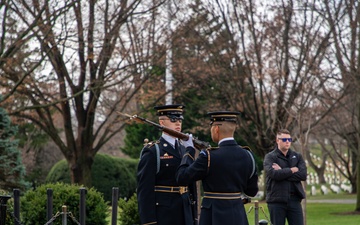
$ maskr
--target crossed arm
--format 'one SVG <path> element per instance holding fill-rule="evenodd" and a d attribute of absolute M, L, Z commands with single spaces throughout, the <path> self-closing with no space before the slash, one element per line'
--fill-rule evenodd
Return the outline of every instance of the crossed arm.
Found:
<path fill-rule="evenodd" d="M 274 180 L 302 181 L 306 180 L 307 172 L 306 166 L 305 162 L 301 156 L 301 155 L 297 156 L 299 157 L 298 161 L 296 165 L 292 167 L 282 167 L 277 163 L 276 162 L 276 158 L 273 157 L 269 155 L 267 155 L 264 160 L 264 168 L 268 176 Z"/>

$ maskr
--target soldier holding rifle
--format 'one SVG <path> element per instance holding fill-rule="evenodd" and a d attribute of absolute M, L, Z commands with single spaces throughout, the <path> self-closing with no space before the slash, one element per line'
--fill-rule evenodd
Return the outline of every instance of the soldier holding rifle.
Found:
<path fill-rule="evenodd" d="M 204 195 L 202 202 L 199 225 L 248 225 L 248 222 L 244 206 L 243 195 L 255 196 L 258 191 L 258 176 L 256 170 L 255 161 L 251 152 L 240 147 L 235 140 L 233 136 L 235 132 L 238 112 L 221 111 L 209 113 L 210 117 L 211 134 L 212 140 L 218 144 L 219 148 L 208 150 L 202 150 L 196 160 L 194 158 L 195 151 L 192 139 L 192 135 L 189 135 L 189 139 L 183 143 L 186 147 L 186 152 L 176 174 L 176 179 L 180 185 L 185 185 L 193 182 L 197 180 L 202 180 Z"/>
<path fill-rule="evenodd" d="M 166 105 L 153 107 L 157 110 L 159 118 L 159 125 L 141 118 L 145 122 L 149 122 L 158 126 L 162 130 L 162 134 L 158 141 L 148 143 L 142 150 L 140 161 L 138 165 L 137 181 L 138 183 L 137 189 L 138 207 L 142 225 L 154 224 L 161 225 L 192 225 L 197 224 L 196 201 L 196 186 L 195 182 L 191 182 L 187 185 L 179 186 L 175 178 L 175 173 L 185 152 L 185 148 L 173 134 L 181 134 L 184 105 Z"/>

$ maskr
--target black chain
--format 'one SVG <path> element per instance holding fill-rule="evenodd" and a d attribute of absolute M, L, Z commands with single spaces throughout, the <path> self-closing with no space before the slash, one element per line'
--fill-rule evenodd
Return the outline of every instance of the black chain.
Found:
<path fill-rule="evenodd" d="M 48 222 L 43 225 L 48 225 L 53 222 L 56 218 L 62 214 L 63 213 L 57 212 Z"/>
<path fill-rule="evenodd" d="M 54 221 L 58 216 L 59 218 L 59 216 L 64 214 L 64 212 L 57 212 L 55 216 L 53 217 L 45 224 L 43 225 L 47 225 Z M 74 222 L 78 225 L 80 225 L 80 224 L 76 219 L 71 212 L 66 212 L 66 215 L 69 215 L 70 217 L 73 221 Z"/>
<path fill-rule="evenodd" d="M 10 213 L 11 217 L 15 219 L 15 220 L 19 225 L 23 225 L 23 223 L 16 217 L 15 216 L 13 212 L 9 210 L 7 211 Z"/>
<path fill-rule="evenodd" d="M 269 224 L 269 225 L 273 225 L 272 224 L 265 211 L 264 212 L 264 208 L 261 206 L 257 208 L 260 208 L 263 213 Z M 249 214 L 252 210 L 253 209 L 255 208 L 252 206 L 251 206 L 248 211 L 247 214 Z"/>
<path fill-rule="evenodd" d="M 78 225 L 80 225 L 80 224 L 76 219 L 70 211 L 69 213 L 68 213 L 70 217 L 73 221 L 74 222 Z"/>
<path fill-rule="evenodd" d="M 44 224 L 44 225 L 48 225 L 52 223 L 55 220 L 61 215 L 65 213 L 63 212 L 57 212 L 49 221 Z M 12 211 L 8 210 L 8 211 L 13 219 L 15 219 L 16 222 L 20 225 L 25 225 L 16 217 L 15 217 L 14 213 Z M 66 214 L 70 216 L 70 217 L 73 221 L 74 222 L 78 225 L 80 225 L 80 224 L 77 220 L 73 215 L 71 212 L 67 212 Z"/>

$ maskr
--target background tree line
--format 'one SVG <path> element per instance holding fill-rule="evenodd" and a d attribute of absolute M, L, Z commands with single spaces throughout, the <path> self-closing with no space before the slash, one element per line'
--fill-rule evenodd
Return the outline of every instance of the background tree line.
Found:
<path fill-rule="evenodd" d="M 208 140 L 208 132 L 206 112 L 214 110 L 236 110 L 241 112 L 237 137 L 241 144 L 250 146 L 260 159 L 274 147 L 275 132 L 280 128 L 289 128 L 300 147 L 299 151 L 306 155 L 311 151 L 309 140 L 316 139 L 321 146 L 323 162 L 328 157 L 345 166 L 344 174 L 351 182 L 355 193 L 360 182 L 359 125 L 359 90 L 359 5 L 357 1 L 339 0 L 318 2 L 302 1 L 252 1 L 246 0 L 230 1 L 185 1 L 137 0 L 116 2 L 107 0 L 97 1 L 31 1 L 5 0 L 0 3 L 1 17 L 0 57 L 2 105 L 17 125 L 31 124 L 42 132 L 57 145 L 69 164 L 72 183 L 91 185 L 90 171 L 95 155 L 110 140 L 127 126 L 126 119 L 117 112 L 135 113 L 154 119 L 150 109 L 155 105 L 165 103 L 164 73 L 166 62 L 166 51 L 170 46 L 173 53 L 172 61 L 174 102 L 185 104 L 189 116 L 184 125 L 185 130 Z M 140 151 L 144 137 L 135 140 L 128 136 L 125 146 L 118 146 L 125 151 L 132 147 Z M 138 125 L 128 129 L 139 129 L 134 133 L 143 132 L 144 126 Z M 360 210 L 360 196 L 358 192 L 356 210 Z M 170 18 L 172 30 L 168 30 L 166 24 Z M 312 165 L 319 172 L 323 166 Z M 344 157 L 344 151 L 349 153 Z"/>

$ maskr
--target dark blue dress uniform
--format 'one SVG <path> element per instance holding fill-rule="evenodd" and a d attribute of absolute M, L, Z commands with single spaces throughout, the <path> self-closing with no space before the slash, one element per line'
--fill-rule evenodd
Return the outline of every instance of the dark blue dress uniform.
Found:
<path fill-rule="evenodd" d="M 143 148 L 141 158 L 138 167 L 137 181 L 138 181 L 137 193 L 139 214 L 140 214 L 141 224 L 174 225 L 194 225 L 194 221 L 193 212 L 196 216 L 196 205 L 192 199 L 196 199 L 196 184 L 179 186 L 175 179 L 175 175 L 177 168 L 180 164 L 182 155 L 185 151 L 184 146 L 179 145 L 180 150 L 173 147 L 173 143 L 169 143 L 162 136 L 158 141 L 150 143 Z M 159 146 L 159 155 L 157 155 L 156 144 Z M 159 162 L 159 172 L 157 167 Z"/>
<path fill-rule="evenodd" d="M 178 183 L 183 185 L 198 180 L 202 180 L 204 195 L 201 206 L 201 211 L 199 225 L 248 225 L 246 213 L 242 199 L 242 195 L 255 196 L 258 191 L 258 176 L 256 170 L 255 162 L 251 152 L 240 147 L 232 137 L 220 142 L 217 149 L 202 150 L 195 162 L 193 156 L 195 150 L 191 147 L 186 148 L 186 152 L 176 174 Z"/>

